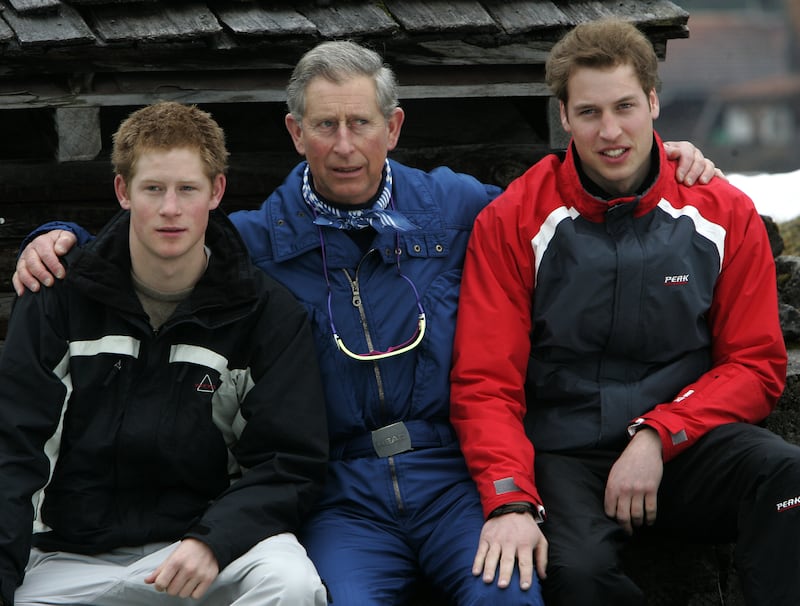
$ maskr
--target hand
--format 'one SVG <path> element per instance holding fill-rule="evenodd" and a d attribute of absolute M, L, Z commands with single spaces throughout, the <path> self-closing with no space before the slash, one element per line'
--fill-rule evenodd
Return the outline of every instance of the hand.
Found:
<path fill-rule="evenodd" d="M 636 433 L 610 470 L 605 492 L 604 506 L 606 515 L 617 520 L 629 534 L 633 534 L 633 526 L 639 527 L 644 523 L 651 525 L 655 522 L 657 513 L 657 494 L 663 472 L 662 448 L 659 435 L 653 428 L 643 428 Z"/>
<path fill-rule="evenodd" d="M 509 585 L 515 563 L 518 562 L 520 573 L 520 587 L 524 590 L 530 589 L 532 582 L 534 560 L 539 578 L 544 579 L 546 575 L 548 543 L 531 513 L 509 513 L 487 520 L 484 524 L 480 537 L 479 546 L 473 564 L 472 573 L 476 576 L 482 576 L 485 583 L 492 583 L 499 565 L 498 587 L 504 588 Z"/>
<path fill-rule="evenodd" d="M 27 245 L 20 255 L 12 280 L 13 286 L 18 296 L 23 296 L 26 287 L 33 292 L 39 291 L 40 283 L 48 287 L 52 286 L 54 278 L 62 279 L 66 273 L 58 257 L 67 253 L 77 242 L 76 236 L 67 230 L 54 230 L 38 236 Z"/>
<path fill-rule="evenodd" d="M 160 592 L 165 592 L 170 595 L 185 598 L 200 599 L 217 576 L 219 572 L 218 564 L 212 551 L 207 545 L 196 539 L 188 538 L 183 540 L 164 562 L 154 571 L 145 578 L 145 583 L 154 585 L 155 589 Z"/>
<path fill-rule="evenodd" d="M 668 159 L 677 159 L 679 163 L 676 172 L 676 180 L 681 183 L 690 186 L 699 181 L 702 184 L 706 184 L 715 176 L 727 180 L 723 172 L 715 166 L 714 162 L 704 157 L 701 151 L 688 141 L 679 142 L 663 142 Z"/>

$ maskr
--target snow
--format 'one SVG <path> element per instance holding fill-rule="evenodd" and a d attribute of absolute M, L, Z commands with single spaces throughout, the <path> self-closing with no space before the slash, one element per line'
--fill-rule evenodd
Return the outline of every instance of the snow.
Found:
<path fill-rule="evenodd" d="M 753 201 L 759 213 L 770 217 L 777 223 L 788 221 L 800 216 L 800 169 L 795 172 L 771 174 L 733 174 L 727 175 L 728 181 L 747 194 Z"/>

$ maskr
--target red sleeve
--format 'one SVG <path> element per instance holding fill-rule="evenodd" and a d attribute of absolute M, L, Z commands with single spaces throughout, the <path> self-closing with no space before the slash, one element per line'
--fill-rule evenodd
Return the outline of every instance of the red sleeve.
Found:
<path fill-rule="evenodd" d="M 723 424 L 735 422 L 757 423 L 767 417 L 774 407 L 783 390 L 786 376 L 787 356 L 778 315 L 777 286 L 774 261 L 763 222 L 747 196 L 724 183 L 720 195 L 733 199 L 733 204 L 719 205 L 731 209 L 727 223 L 722 265 L 709 315 L 709 323 L 712 334 L 712 368 L 683 390 L 673 402 L 660 404 L 636 422 L 655 428 L 662 437 L 664 461 L 672 459 L 713 428 Z"/>
<path fill-rule="evenodd" d="M 520 219 L 533 211 L 523 213 L 523 196 L 531 197 L 524 186 L 510 188 L 480 214 L 475 224 L 466 255 L 460 298 L 454 349 L 451 419 L 457 433 L 471 474 L 478 487 L 485 515 L 500 506 L 511 502 L 526 501 L 542 506 L 534 482 L 534 451 L 522 425 L 526 409 L 524 387 L 530 349 L 531 311 L 534 282 L 534 254 L 526 227 Z"/>

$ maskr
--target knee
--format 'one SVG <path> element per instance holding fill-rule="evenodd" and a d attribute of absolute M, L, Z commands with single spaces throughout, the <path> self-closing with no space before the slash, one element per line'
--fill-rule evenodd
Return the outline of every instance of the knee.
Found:
<path fill-rule="evenodd" d="M 234 571 L 230 572 L 231 578 L 237 578 L 243 593 L 242 604 L 284 604 L 302 606 L 324 606 L 328 603 L 327 590 L 316 569 L 303 548 L 291 534 L 276 536 L 261 542 L 232 566 L 241 570 L 238 574 Z"/>
<path fill-rule="evenodd" d="M 476 577 L 464 587 L 465 590 L 459 598 L 458 603 L 467 606 L 481 606 L 487 604 L 494 606 L 544 606 L 541 590 L 538 579 L 534 577 L 532 587 L 527 590 L 522 590 L 519 586 L 519 579 L 518 572 L 515 572 L 508 587 L 500 589 L 495 582 L 490 584 L 484 582 L 480 577 Z"/>
<path fill-rule="evenodd" d="M 287 561 L 285 565 L 281 564 L 276 566 L 274 562 L 260 566 L 253 567 L 248 573 L 246 583 L 249 589 L 245 595 L 249 596 L 242 603 L 250 604 L 249 597 L 253 598 L 252 604 L 268 603 L 304 606 L 326 606 L 328 602 L 326 588 L 313 566 L 310 562 Z"/>
<path fill-rule="evenodd" d="M 314 574 L 295 574 L 290 577 L 285 575 L 283 578 L 283 586 L 281 589 L 281 599 L 279 604 L 311 606 L 326 606 L 328 603 L 327 589 L 315 572 Z"/>
<path fill-rule="evenodd" d="M 547 577 L 543 582 L 543 595 L 548 606 L 569 605 L 580 604 L 584 606 L 603 605 L 612 603 L 616 606 L 643 604 L 644 597 L 640 589 L 619 568 L 617 556 L 598 544 L 594 549 L 589 545 L 584 545 L 582 549 L 550 559 L 547 571 Z"/>

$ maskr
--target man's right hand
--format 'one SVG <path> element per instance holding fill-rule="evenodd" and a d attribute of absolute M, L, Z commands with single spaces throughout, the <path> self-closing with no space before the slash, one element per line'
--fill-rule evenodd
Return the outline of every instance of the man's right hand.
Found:
<path fill-rule="evenodd" d="M 520 575 L 520 587 L 526 591 L 532 585 L 534 565 L 540 579 L 545 578 L 548 543 L 531 513 L 508 513 L 490 519 L 485 522 L 480 536 L 479 545 L 473 564 L 473 575 L 482 577 L 485 583 L 493 583 L 497 574 L 497 583 L 500 588 L 508 587 L 515 565 L 519 565 Z"/>
<path fill-rule="evenodd" d="M 27 245 L 20 255 L 12 279 L 13 286 L 18 296 L 22 296 L 26 288 L 34 292 L 38 291 L 41 284 L 48 287 L 53 285 L 55 279 L 62 279 L 65 274 L 65 270 L 59 258 L 67 253 L 77 242 L 76 236 L 68 230 L 54 230 L 38 236 Z"/>

